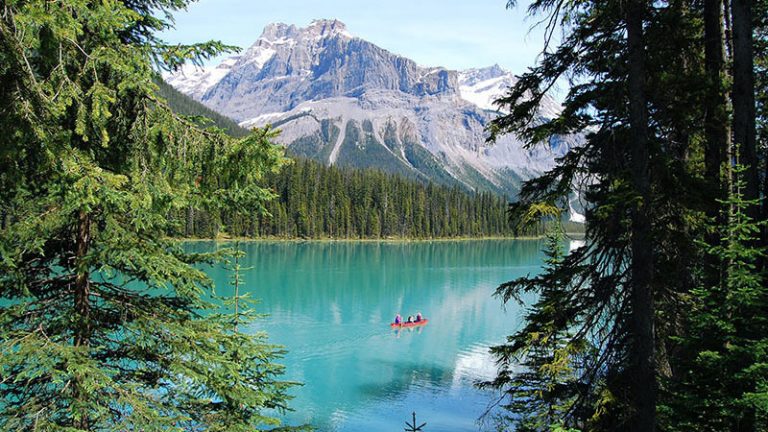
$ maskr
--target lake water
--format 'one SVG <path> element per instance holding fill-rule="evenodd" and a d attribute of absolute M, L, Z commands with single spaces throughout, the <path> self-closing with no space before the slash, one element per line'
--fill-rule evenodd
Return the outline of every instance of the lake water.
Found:
<path fill-rule="evenodd" d="M 478 419 L 494 399 L 494 392 L 476 390 L 474 382 L 495 376 L 495 366 L 488 354 L 489 346 L 500 343 L 520 326 L 521 309 L 511 302 L 505 310 L 492 293 L 500 283 L 541 270 L 543 241 L 537 240 L 483 240 L 398 243 L 394 242 L 255 242 L 241 243 L 247 254 L 243 264 L 253 268 L 244 274 L 246 290 L 261 301 L 256 310 L 270 315 L 246 331 L 267 330 L 271 341 L 286 346 L 288 353 L 283 361 L 287 368 L 285 378 L 305 383 L 295 390 L 291 406 L 296 410 L 285 417 L 288 424 L 310 423 L 320 431 L 401 431 L 415 410 L 418 422 L 428 422 L 425 431 L 478 431 Z M 388 324 L 398 312 L 405 317 L 420 311 L 430 322 L 419 329 L 392 330 Z M 227 284 L 228 275 L 221 269 L 208 270 L 220 288 Z M 217 247 L 216 243 L 191 243 L 189 248 L 201 250 Z"/>

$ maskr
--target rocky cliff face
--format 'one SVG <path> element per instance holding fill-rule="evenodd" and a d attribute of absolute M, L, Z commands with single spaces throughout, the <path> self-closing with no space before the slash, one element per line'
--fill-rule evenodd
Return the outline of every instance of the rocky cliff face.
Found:
<path fill-rule="evenodd" d="M 170 84 L 213 109 L 250 127 L 270 123 L 283 131 L 280 139 L 293 153 L 329 163 L 378 168 L 403 175 L 514 195 L 521 181 L 552 166 L 554 158 L 563 154 L 575 141 L 576 137 L 564 137 L 536 150 L 525 150 L 513 136 L 505 137 L 493 146 L 486 145 L 485 125 L 499 113 L 491 102 L 515 82 L 514 76 L 498 66 L 457 72 L 438 67 L 421 67 L 411 60 L 391 53 L 371 43 L 350 35 L 343 23 L 335 20 L 317 20 L 304 28 L 283 24 L 270 24 L 255 43 L 239 56 L 229 58 L 216 67 L 204 70 L 186 69 L 166 78 Z M 559 107 L 555 101 L 549 99 L 540 112 L 542 116 L 553 116 Z"/>

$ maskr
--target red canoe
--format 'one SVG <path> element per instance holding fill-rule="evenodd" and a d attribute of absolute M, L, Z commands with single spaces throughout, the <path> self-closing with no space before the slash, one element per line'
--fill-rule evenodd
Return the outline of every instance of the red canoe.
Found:
<path fill-rule="evenodd" d="M 410 323 L 404 322 L 403 322 L 399 324 L 392 323 L 389 325 L 393 328 L 407 328 L 419 326 L 427 324 L 428 320 L 429 319 L 423 319 L 420 321 L 415 321 Z"/>

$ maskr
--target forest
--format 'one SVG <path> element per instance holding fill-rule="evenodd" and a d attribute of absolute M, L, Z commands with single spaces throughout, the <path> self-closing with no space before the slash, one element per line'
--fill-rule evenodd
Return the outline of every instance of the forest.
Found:
<path fill-rule="evenodd" d="M 554 0 L 536 0 L 529 4 L 528 15 L 546 24 L 548 46 L 540 58 L 498 102 L 511 112 L 496 119 L 491 130 L 496 133 L 515 133 L 533 145 L 551 135 L 588 130 L 585 144 L 570 151 L 551 171 L 526 183 L 511 210 L 512 223 L 522 224 L 561 210 L 567 197 L 577 189 L 587 200 L 585 245 L 566 255 L 561 249 L 557 230 L 551 232 L 544 273 L 503 283 L 496 292 L 503 302 L 512 302 L 532 293 L 538 295 L 522 328 L 492 350 L 501 368 L 495 379 L 483 383 L 506 394 L 499 402 L 507 414 L 499 415 L 499 424 L 520 431 L 568 430 L 687 431 L 768 431 L 768 256 L 768 166 L 767 119 L 768 2 L 733 0 L 647 2 L 643 0 L 574 2 Z M 534 111 L 541 97 L 564 79 L 570 83 L 561 114 L 551 121 L 537 121 Z"/>
<path fill-rule="evenodd" d="M 564 252 L 562 224 L 550 224 L 543 271 L 501 284 L 495 293 L 501 303 L 528 300 L 523 324 L 491 350 L 499 372 L 478 385 L 499 392 L 493 423 L 501 431 L 709 431 L 756 432 L 768 430 L 768 227 L 768 2 L 761 0 L 648 1 L 644 0 L 532 0 L 526 10 L 547 32 L 539 59 L 498 102 L 505 110 L 488 129 L 493 137 L 513 133 L 535 147 L 554 135 L 587 134 L 552 170 L 526 182 L 504 220 L 502 199 L 393 177 L 287 160 L 272 128 L 256 129 L 241 138 L 176 112 L 159 93 L 156 74 L 236 50 L 216 40 L 189 45 L 165 43 L 158 35 L 191 0 L 73 1 L 5 0 L 0 9 L 0 207 L 0 429 L 11 431 L 238 431 L 303 429 L 281 425 L 280 414 L 291 408 L 290 390 L 300 385 L 285 378 L 281 350 L 264 334 L 241 331 L 256 315 L 240 290 L 240 250 L 190 253 L 173 236 L 213 236 L 222 230 L 235 235 L 320 238 L 476 236 L 505 234 L 507 221 L 517 233 L 541 227 L 542 221 L 561 221 L 570 197 L 576 192 L 586 201 L 584 246 Z M 536 114 L 543 95 L 565 82 L 569 85 L 560 113 L 547 121 Z M 220 296 L 201 266 L 222 262 L 232 274 L 233 296 Z"/>
<path fill-rule="evenodd" d="M 513 232 L 506 218 L 507 200 L 490 193 L 471 194 L 460 188 L 427 184 L 374 170 L 363 170 L 325 166 L 310 160 L 295 160 L 277 173 L 268 176 L 263 184 L 277 196 L 265 204 L 264 211 L 242 216 L 193 210 L 177 214 L 179 231 L 170 233 L 174 236 L 216 238 L 223 226 L 228 235 L 253 238 L 331 238 L 342 239 L 365 238 L 431 238 L 512 236 Z M 534 232 L 539 226 L 528 231 Z"/>
<path fill-rule="evenodd" d="M 506 215 L 508 199 L 488 192 L 474 192 L 457 184 L 441 185 L 386 173 L 375 169 L 357 169 L 336 165 L 328 167 L 306 158 L 294 158 L 293 162 L 266 176 L 264 185 L 277 195 L 265 205 L 264 211 L 255 211 L 247 216 L 234 216 L 204 209 L 190 209 L 172 215 L 178 226 L 168 234 L 177 237 L 216 238 L 224 232 L 230 236 L 253 238 L 316 238 L 353 239 L 399 238 L 416 239 L 469 237 L 473 238 L 507 236 L 523 234 L 535 235 L 543 233 L 544 223 L 517 233 L 507 221 Z M 216 126 L 235 138 L 246 136 L 249 132 L 231 120 L 216 113 L 158 79 L 158 94 L 166 99 L 174 111 L 197 121 L 202 126 Z M 569 231 L 581 231 L 579 224 L 568 223 Z"/>

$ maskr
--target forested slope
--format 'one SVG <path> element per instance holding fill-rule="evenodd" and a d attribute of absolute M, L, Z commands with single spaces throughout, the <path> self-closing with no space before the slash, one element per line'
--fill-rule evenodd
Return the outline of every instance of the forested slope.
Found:
<path fill-rule="evenodd" d="M 461 189 L 422 183 L 376 170 L 362 170 L 324 166 L 311 160 L 301 159 L 284 168 L 281 172 L 268 178 L 268 186 L 277 193 L 277 198 L 266 204 L 270 216 L 254 214 L 249 220 L 233 219 L 223 216 L 223 220 L 207 220 L 201 216 L 195 220 L 194 235 L 212 236 L 216 227 L 210 224 L 222 222 L 231 234 L 253 237 L 348 238 L 381 238 L 392 237 L 405 238 L 478 237 L 512 235 L 506 220 L 506 199 L 487 193 L 470 194 Z"/>
<path fill-rule="evenodd" d="M 328 167 L 311 160 L 296 158 L 276 174 L 269 175 L 266 180 L 268 186 L 277 196 L 266 205 L 266 213 L 255 210 L 250 217 L 235 217 L 209 210 L 192 209 L 173 215 L 178 229 L 173 235 L 189 237 L 215 237 L 224 232 L 230 235 L 254 237 L 305 238 L 430 238 L 508 236 L 513 234 L 506 220 L 507 198 L 486 192 L 476 193 L 457 186 L 449 187 L 385 173 L 374 169 L 358 169 L 335 166 Z M 158 82 L 161 94 L 179 114 L 211 118 L 212 124 L 235 136 L 245 136 L 248 132 L 229 119 L 214 112 L 162 82 Z"/>
<path fill-rule="evenodd" d="M 169 105 L 178 113 L 187 116 L 198 116 L 210 119 L 210 124 L 223 129 L 230 135 L 236 137 L 244 137 L 250 132 L 246 129 L 241 127 L 234 121 L 208 108 L 196 101 L 176 90 L 159 77 L 154 81 L 159 87 L 159 95 L 168 101 Z M 207 124 L 207 121 L 203 121 L 199 124 Z"/>

